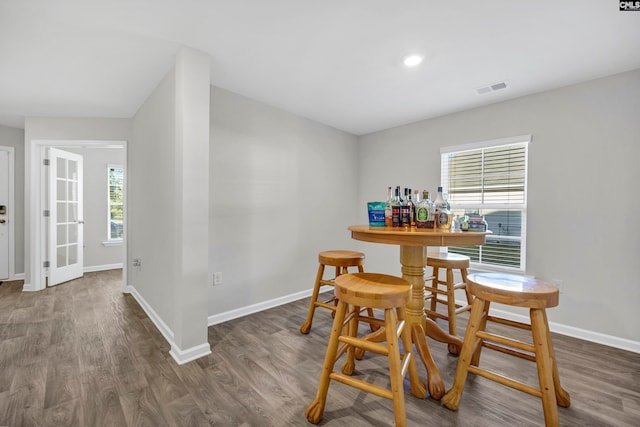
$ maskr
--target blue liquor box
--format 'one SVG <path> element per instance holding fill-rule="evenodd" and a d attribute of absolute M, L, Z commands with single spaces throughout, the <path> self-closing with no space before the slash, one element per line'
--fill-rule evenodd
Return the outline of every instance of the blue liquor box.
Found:
<path fill-rule="evenodd" d="M 385 202 L 368 202 L 368 208 L 369 226 L 385 226 Z"/>

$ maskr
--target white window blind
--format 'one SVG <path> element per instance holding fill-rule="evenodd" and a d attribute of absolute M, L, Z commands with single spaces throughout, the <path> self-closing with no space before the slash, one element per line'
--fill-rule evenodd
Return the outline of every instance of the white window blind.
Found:
<path fill-rule="evenodd" d="M 123 238 L 123 206 L 124 184 L 124 171 L 122 166 L 114 165 L 108 165 L 108 216 L 107 214 L 108 222 L 108 240 L 118 240 Z"/>
<path fill-rule="evenodd" d="M 530 135 L 517 137 L 446 148 L 441 148 L 441 167 L 443 191 L 447 194 L 453 215 L 462 218 L 466 215 L 485 218 L 493 234 L 487 236 L 485 246 L 450 247 L 449 251 L 470 256 L 473 263 L 482 265 L 525 271 L 526 225 L 527 178 L 527 158 Z"/>

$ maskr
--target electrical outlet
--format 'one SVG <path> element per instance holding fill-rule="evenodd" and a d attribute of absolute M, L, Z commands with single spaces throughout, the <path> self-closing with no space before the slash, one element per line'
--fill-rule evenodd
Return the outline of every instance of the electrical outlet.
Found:
<path fill-rule="evenodd" d="M 213 276 L 213 285 L 221 285 L 222 283 L 222 273 L 220 272 L 215 272 Z"/>
<path fill-rule="evenodd" d="M 132 262 L 133 266 L 134 267 L 141 268 L 141 259 L 139 258 L 134 258 Z"/>

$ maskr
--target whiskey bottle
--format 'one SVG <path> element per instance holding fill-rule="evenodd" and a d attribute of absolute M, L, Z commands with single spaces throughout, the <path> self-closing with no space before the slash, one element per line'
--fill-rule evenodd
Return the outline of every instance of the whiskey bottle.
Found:
<path fill-rule="evenodd" d="M 441 230 L 450 230 L 452 221 L 452 214 L 448 207 L 448 203 L 445 199 L 442 192 L 442 188 L 441 185 L 438 189 L 438 193 L 436 197 L 435 203 L 436 215 L 436 227 Z"/>
<path fill-rule="evenodd" d="M 392 209 L 391 205 L 392 193 L 392 187 L 388 187 L 386 203 L 385 204 L 385 226 L 387 227 L 391 227 L 392 225 Z"/>
<path fill-rule="evenodd" d="M 392 217 L 392 227 L 401 227 L 401 205 L 400 200 L 399 187 L 396 187 L 395 191 L 395 195 L 391 201 Z"/>

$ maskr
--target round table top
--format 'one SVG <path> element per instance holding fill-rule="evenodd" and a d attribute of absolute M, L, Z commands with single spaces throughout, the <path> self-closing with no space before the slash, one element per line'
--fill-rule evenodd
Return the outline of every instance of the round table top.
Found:
<path fill-rule="evenodd" d="M 353 225 L 347 228 L 351 231 L 353 239 L 368 242 L 400 245 L 405 246 L 464 246 L 481 245 L 485 243 L 485 236 L 492 234 L 491 231 L 479 232 L 446 231 L 434 229 L 408 228 L 399 228 L 363 225 Z"/>

